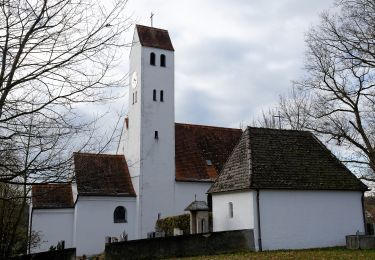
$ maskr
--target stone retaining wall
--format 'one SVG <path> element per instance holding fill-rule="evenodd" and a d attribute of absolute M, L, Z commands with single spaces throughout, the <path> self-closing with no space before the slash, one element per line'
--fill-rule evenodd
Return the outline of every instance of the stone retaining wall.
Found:
<path fill-rule="evenodd" d="M 49 251 L 43 252 L 14 257 L 11 258 L 11 260 L 75 260 L 76 258 L 76 249 L 74 248 L 68 248 L 68 249 Z"/>
<path fill-rule="evenodd" d="M 348 249 L 375 249 L 375 236 L 373 235 L 348 235 L 350 236 L 346 236 L 346 245 Z"/>
<path fill-rule="evenodd" d="M 110 244 L 107 244 L 105 250 L 105 259 L 108 260 L 133 259 L 157 259 L 171 257 L 179 257 L 199 255 L 205 255 L 227 253 L 250 250 L 255 251 L 253 230 L 237 230 L 235 231 L 229 231 L 189 235 L 179 236 L 158 238 L 135 240 Z"/>

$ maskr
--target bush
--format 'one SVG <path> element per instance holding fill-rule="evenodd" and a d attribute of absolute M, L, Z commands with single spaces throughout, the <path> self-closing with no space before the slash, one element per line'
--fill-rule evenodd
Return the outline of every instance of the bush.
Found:
<path fill-rule="evenodd" d="M 173 229 L 176 228 L 183 230 L 183 234 L 190 234 L 190 215 L 188 214 L 184 214 L 182 215 L 174 216 L 161 219 L 157 220 L 156 225 L 156 231 L 164 231 L 166 236 L 172 236 L 173 234 Z"/>

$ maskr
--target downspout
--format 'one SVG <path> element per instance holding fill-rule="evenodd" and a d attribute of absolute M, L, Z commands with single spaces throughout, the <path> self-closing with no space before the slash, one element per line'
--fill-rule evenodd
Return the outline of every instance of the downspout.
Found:
<path fill-rule="evenodd" d="M 28 244 L 28 253 L 31 254 L 31 246 L 32 230 L 32 224 L 33 214 L 33 210 L 34 210 L 32 206 L 31 208 L 31 214 L 29 216 L 29 229 Z"/>
<path fill-rule="evenodd" d="M 365 234 L 367 235 L 367 230 L 366 219 L 365 214 L 364 199 L 364 191 L 362 191 L 361 199 L 362 211 L 363 221 Z"/>
<path fill-rule="evenodd" d="M 260 211 L 259 194 L 259 189 L 255 190 L 257 191 L 256 201 L 257 205 L 257 210 L 258 226 L 258 241 L 259 251 L 262 251 L 262 245 L 261 232 Z"/>

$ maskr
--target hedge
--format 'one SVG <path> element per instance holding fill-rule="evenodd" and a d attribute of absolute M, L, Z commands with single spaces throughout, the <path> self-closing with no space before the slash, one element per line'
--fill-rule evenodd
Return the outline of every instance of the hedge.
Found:
<path fill-rule="evenodd" d="M 190 234 L 190 215 L 188 214 L 184 214 L 182 215 L 168 217 L 161 219 L 157 220 L 156 225 L 156 231 L 164 231 L 166 236 L 172 236 L 173 234 L 173 230 L 174 228 L 178 228 L 182 230 L 184 235 L 189 234 Z"/>

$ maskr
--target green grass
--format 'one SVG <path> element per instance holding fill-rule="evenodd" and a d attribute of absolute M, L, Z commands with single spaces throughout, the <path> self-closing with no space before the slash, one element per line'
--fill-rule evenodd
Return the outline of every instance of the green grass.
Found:
<path fill-rule="evenodd" d="M 184 258 L 176 258 L 174 259 L 195 260 L 218 260 L 231 259 L 235 260 L 254 259 L 341 259 L 375 259 L 375 250 L 351 250 L 344 248 L 338 247 L 340 248 L 334 248 L 313 249 L 309 250 L 293 250 L 277 251 L 255 252 L 243 252 L 232 254 L 214 255 L 194 257 Z"/>

